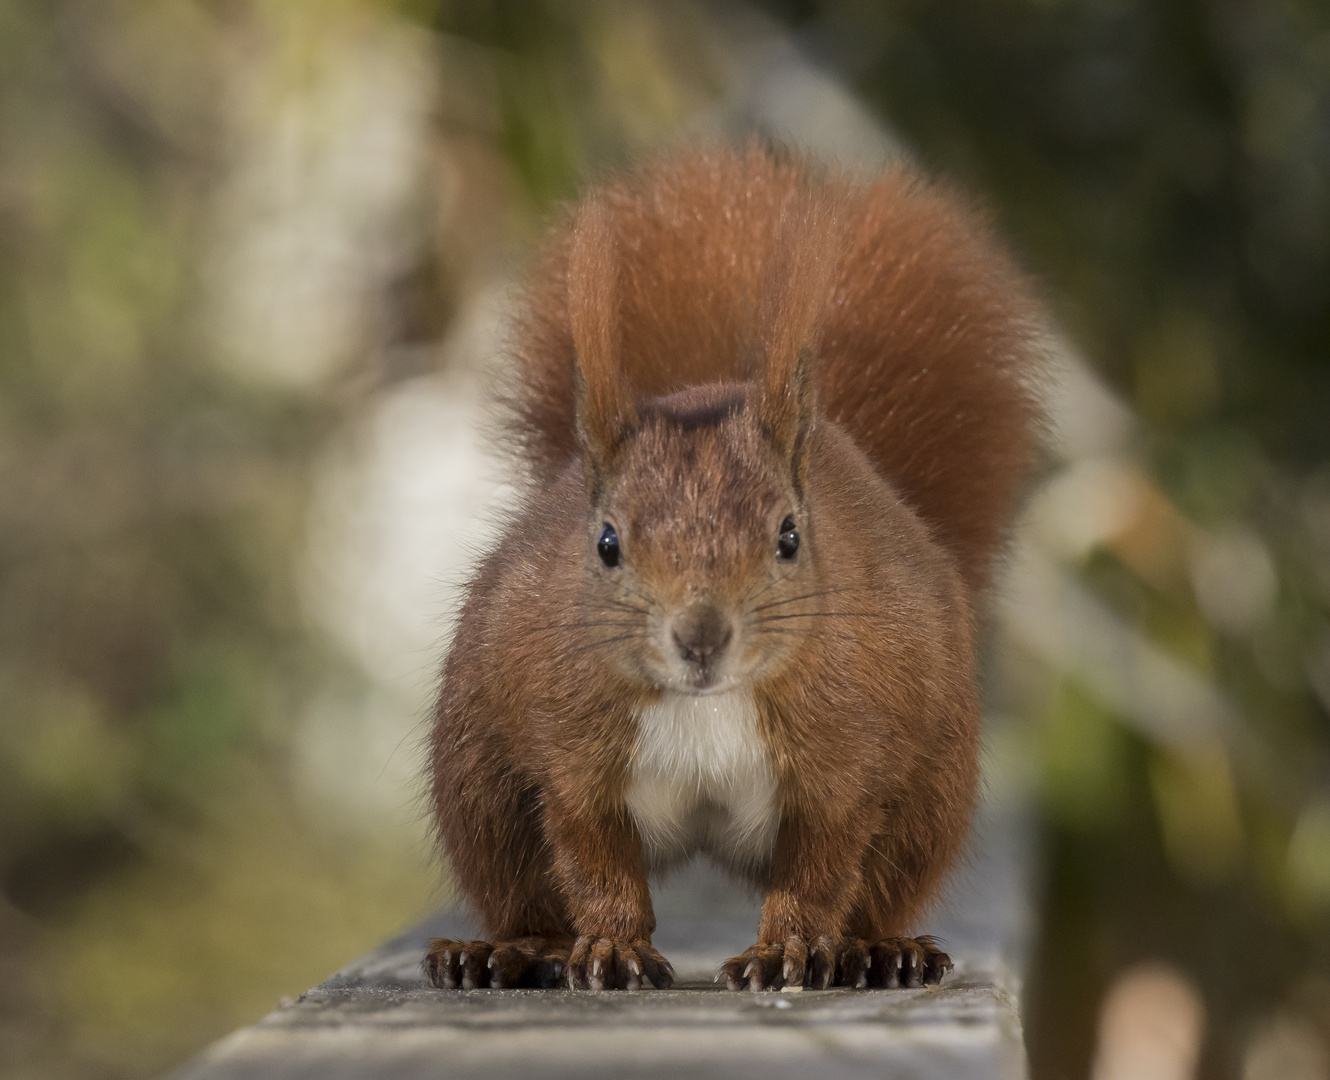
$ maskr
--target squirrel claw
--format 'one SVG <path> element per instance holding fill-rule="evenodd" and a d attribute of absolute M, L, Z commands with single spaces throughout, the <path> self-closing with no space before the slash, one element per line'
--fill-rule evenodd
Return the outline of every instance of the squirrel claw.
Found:
<path fill-rule="evenodd" d="M 566 981 L 570 989 L 612 990 L 617 989 L 638 990 L 647 982 L 659 989 L 667 989 L 673 984 L 675 973 L 671 964 L 645 939 L 627 941 L 583 936 L 576 941 L 566 964 Z"/>
<path fill-rule="evenodd" d="M 432 941 L 428 952 L 422 964 L 422 970 L 433 985 L 441 989 L 468 989 L 490 984 L 487 968 L 492 946 L 482 941 L 462 941 L 440 938 Z"/>
<path fill-rule="evenodd" d="M 832 985 L 857 989 L 931 986 L 938 985 L 954 965 L 931 937 L 885 939 L 871 944 L 859 939 L 844 939 L 837 943 L 824 934 L 807 941 L 796 935 L 779 944 L 758 944 L 722 964 L 715 979 L 724 979 L 729 990 L 825 989 Z"/>
<path fill-rule="evenodd" d="M 954 966 L 948 954 L 942 951 L 932 937 L 923 936 L 916 938 L 889 938 L 870 944 L 869 951 L 871 966 L 868 972 L 867 985 L 873 988 L 890 988 L 894 987 L 913 988 L 939 985 Z"/>
<path fill-rule="evenodd" d="M 810 943 L 794 934 L 781 944 L 758 944 L 722 964 L 717 977 L 724 977 L 729 990 L 749 989 L 755 992 L 793 987 L 822 989 L 827 986 L 835 965 L 835 954 L 829 938 L 820 935 Z"/>
<path fill-rule="evenodd" d="M 568 939 L 523 938 L 491 943 L 483 941 L 462 941 L 440 938 L 432 941 L 421 966 L 425 975 L 437 989 L 499 989 L 520 987 L 549 988 L 559 984 L 569 952 Z"/>

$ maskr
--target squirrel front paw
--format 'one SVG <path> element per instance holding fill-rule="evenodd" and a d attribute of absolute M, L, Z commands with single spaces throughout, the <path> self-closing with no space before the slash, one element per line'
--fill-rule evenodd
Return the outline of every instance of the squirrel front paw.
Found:
<path fill-rule="evenodd" d="M 941 950 L 931 936 L 921 936 L 916 938 L 889 938 L 867 945 L 869 966 L 865 974 L 865 986 L 875 988 L 938 986 L 954 966 L 948 954 Z"/>
<path fill-rule="evenodd" d="M 826 935 L 808 941 L 793 935 L 782 944 L 758 944 L 722 964 L 716 979 L 724 978 L 729 990 L 825 989 L 831 986 L 878 989 L 937 985 L 953 967 L 950 957 L 938 947 L 931 937 L 885 939 L 872 943 L 859 939 L 845 939 L 837 945 Z"/>
<path fill-rule="evenodd" d="M 829 936 L 818 936 L 807 942 L 801 937 L 792 934 L 783 944 L 756 944 L 743 953 L 723 962 L 716 979 L 724 978 L 729 990 L 749 989 L 755 991 L 770 989 L 797 988 L 826 989 L 835 976 L 837 967 L 837 951 Z"/>
<path fill-rule="evenodd" d="M 644 978 L 658 989 L 667 989 L 674 983 L 675 973 L 671 964 L 645 939 L 626 941 L 584 936 L 577 939 L 567 963 L 567 984 L 572 989 L 606 990 L 613 989 L 641 990 Z"/>
<path fill-rule="evenodd" d="M 569 939 L 525 938 L 494 942 L 458 940 L 439 938 L 432 941 L 422 966 L 431 983 L 439 989 L 518 988 L 551 988 L 561 985 L 570 952 Z"/>

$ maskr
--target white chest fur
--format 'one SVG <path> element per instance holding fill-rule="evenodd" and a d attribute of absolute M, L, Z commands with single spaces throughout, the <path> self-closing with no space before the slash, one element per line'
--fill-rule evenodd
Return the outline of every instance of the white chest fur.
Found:
<path fill-rule="evenodd" d="M 751 695 L 740 690 L 709 696 L 667 694 L 641 713 L 626 803 L 642 838 L 645 861 L 651 871 L 660 871 L 702 852 L 726 868 L 743 875 L 759 872 L 770 860 L 778 826 L 775 779 L 765 745 L 757 729 L 757 714 Z"/>

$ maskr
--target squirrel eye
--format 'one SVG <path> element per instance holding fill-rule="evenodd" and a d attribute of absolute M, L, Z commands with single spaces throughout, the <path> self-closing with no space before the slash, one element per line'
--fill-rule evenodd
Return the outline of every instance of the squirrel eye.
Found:
<path fill-rule="evenodd" d="M 781 524 L 777 547 L 778 556 L 784 560 L 790 560 L 794 558 L 799 548 L 800 538 L 793 516 L 787 516 Z"/>
<path fill-rule="evenodd" d="M 605 523 L 597 542 L 597 552 L 604 565 L 612 568 L 618 566 L 620 559 L 620 548 L 619 539 L 616 531 L 612 525 Z"/>

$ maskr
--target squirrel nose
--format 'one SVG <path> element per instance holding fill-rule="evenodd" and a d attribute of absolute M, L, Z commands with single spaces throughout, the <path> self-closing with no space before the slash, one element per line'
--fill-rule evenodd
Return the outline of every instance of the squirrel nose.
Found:
<path fill-rule="evenodd" d="M 676 617 L 672 631 L 674 641 L 683 659 L 698 666 L 705 666 L 712 663 L 725 649 L 733 638 L 733 624 L 712 604 L 697 604 Z"/>

